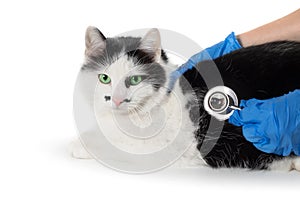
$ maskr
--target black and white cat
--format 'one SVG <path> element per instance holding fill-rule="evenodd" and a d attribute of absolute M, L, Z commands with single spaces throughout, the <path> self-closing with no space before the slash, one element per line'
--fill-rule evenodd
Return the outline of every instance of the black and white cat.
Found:
<path fill-rule="evenodd" d="M 300 170 L 300 159 L 293 155 L 285 157 L 265 153 L 258 150 L 244 138 L 240 127 L 235 127 L 227 122 L 221 127 L 216 127 L 220 132 L 219 136 L 214 138 L 214 130 L 208 130 L 208 124 L 214 119 L 204 110 L 203 103 L 204 96 L 208 89 L 202 77 L 198 71 L 209 70 L 212 61 L 204 61 L 199 63 L 192 69 L 184 73 L 175 83 L 174 87 L 169 92 L 170 77 L 176 66 L 169 62 L 167 55 L 161 48 L 160 35 L 158 29 L 151 29 L 143 38 L 133 37 L 124 37 L 106 38 L 96 27 L 89 27 L 86 32 L 86 41 L 85 60 L 80 73 L 99 80 L 95 92 L 94 110 L 98 122 L 106 132 L 106 138 L 125 151 L 135 153 L 140 153 L 159 150 L 172 142 L 179 129 L 187 135 L 186 140 L 180 142 L 190 142 L 190 147 L 176 163 L 182 166 L 201 165 L 208 165 L 215 168 L 222 167 L 237 167 L 255 169 L 283 170 L 288 171 L 293 169 Z M 283 41 L 245 48 L 238 50 L 214 60 L 221 74 L 225 85 L 231 88 L 236 92 L 239 99 L 245 99 L 254 98 L 265 99 L 282 95 L 300 87 L 300 43 Z M 164 122 L 159 134 L 143 139 L 124 134 L 124 130 L 120 130 L 120 124 L 116 123 L 116 118 L 121 121 L 128 119 L 136 126 L 142 130 L 157 119 L 161 119 L 162 109 Z M 75 158 L 91 158 L 78 141 L 73 144 L 72 154 Z M 208 150 L 202 146 L 210 146 L 214 146 Z M 138 130 L 135 135 L 139 134 Z"/>

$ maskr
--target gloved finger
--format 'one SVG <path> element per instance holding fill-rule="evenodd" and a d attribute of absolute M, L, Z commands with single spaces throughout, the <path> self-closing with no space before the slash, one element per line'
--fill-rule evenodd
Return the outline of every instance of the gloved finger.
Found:
<path fill-rule="evenodd" d="M 240 107 L 244 108 L 249 107 L 261 107 L 261 105 L 263 105 L 266 100 L 260 100 L 253 98 L 252 99 L 246 100 L 241 100 L 240 105 Z"/>
<path fill-rule="evenodd" d="M 230 118 L 229 122 L 235 125 L 240 126 L 246 123 L 250 124 L 254 124 L 263 122 L 270 115 L 269 108 L 268 109 L 264 108 L 266 107 L 263 100 L 251 99 L 249 100 L 241 100 L 240 104 L 241 110 L 236 110 Z"/>
<path fill-rule="evenodd" d="M 228 122 L 236 126 L 243 126 L 244 124 L 244 122 L 241 116 L 241 111 L 237 110 L 235 110 L 228 120 Z"/>
<path fill-rule="evenodd" d="M 257 124 L 255 125 L 248 124 L 243 126 L 243 135 L 247 141 L 251 142 L 256 148 L 264 152 L 268 153 L 272 153 L 276 151 L 277 151 L 278 145 L 278 144 L 267 137 L 268 135 L 263 132 L 259 129 L 260 125 Z"/>
<path fill-rule="evenodd" d="M 254 106 L 255 107 L 245 107 L 241 109 L 243 110 L 235 110 L 229 119 L 229 123 L 233 124 L 237 126 L 241 126 L 247 123 L 248 124 L 256 124 L 262 122 L 268 113 L 262 112 L 264 111 L 256 110 L 258 109 Z"/>
<path fill-rule="evenodd" d="M 245 124 L 243 127 L 243 134 L 247 141 L 254 143 L 265 144 L 269 143 L 269 139 L 261 132 L 258 130 L 260 125 L 258 124 Z"/>
<path fill-rule="evenodd" d="M 292 149 L 297 156 L 300 156 L 300 124 L 298 124 L 298 125 L 295 129 L 291 135 L 291 137 Z M 286 151 L 284 152 L 288 152 L 284 154 L 288 154 L 291 152 Z"/>

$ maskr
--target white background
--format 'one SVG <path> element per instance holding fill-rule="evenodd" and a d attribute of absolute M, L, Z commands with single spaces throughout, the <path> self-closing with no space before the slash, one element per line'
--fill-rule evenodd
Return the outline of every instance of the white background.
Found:
<path fill-rule="evenodd" d="M 172 30 L 181 33 L 195 41 L 204 48 L 222 40 L 232 31 L 241 33 L 283 16 L 299 8 L 299 1 L 259 0 L 244 1 L 220 0 L 194 1 L 186 0 L 178 2 L 172 1 L 130 1 L 101 0 L 95 1 L 35 1 L 31 0 L 23 1 L 11 0 L 0 3 L 0 107 L 1 129 L 0 152 L 0 199 L 144 199 L 189 199 L 222 198 L 257 199 L 262 198 L 296 196 L 300 185 L 300 177 L 299 173 L 257 172 L 246 172 L 242 170 L 218 170 L 204 169 L 182 170 L 168 170 L 146 175 L 133 175 L 123 174 L 106 168 L 94 161 L 76 160 L 71 158 L 67 150 L 68 144 L 77 135 L 72 113 L 72 94 L 77 73 L 83 60 L 85 28 L 89 25 L 97 26 L 106 36 L 112 36 L 132 29 L 156 27 Z"/>

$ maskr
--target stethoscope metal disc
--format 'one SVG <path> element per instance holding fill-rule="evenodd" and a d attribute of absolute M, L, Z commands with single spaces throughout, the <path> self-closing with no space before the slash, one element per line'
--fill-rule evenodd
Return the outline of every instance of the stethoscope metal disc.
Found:
<path fill-rule="evenodd" d="M 236 95 L 233 90 L 225 86 L 217 86 L 215 87 L 210 89 L 207 93 L 204 98 L 204 107 L 206 111 L 217 119 L 222 121 L 227 119 L 233 114 L 234 110 L 239 109 L 238 106 L 238 99 Z"/>

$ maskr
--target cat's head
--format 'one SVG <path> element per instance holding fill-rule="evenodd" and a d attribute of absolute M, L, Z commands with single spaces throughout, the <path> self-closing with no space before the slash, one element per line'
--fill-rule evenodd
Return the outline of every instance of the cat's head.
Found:
<path fill-rule="evenodd" d="M 156 95 L 164 88 L 167 83 L 168 76 L 165 67 L 168 63 L 168 59 L 165 53 L 161 48 L 160 34 L 157 29 L 150 29 L 142 38 L 138 37 L 122 37 L 106 38 L 96 27 L 88 27 L 86 33 L 85 42 L 86 46 L 85 55 L 85 62 L 81 70 L 92 72 L 98 79 L 98 92 L 99 100 L 109 107 L 121 110 L 140 109 L 155 98 Z"/>

